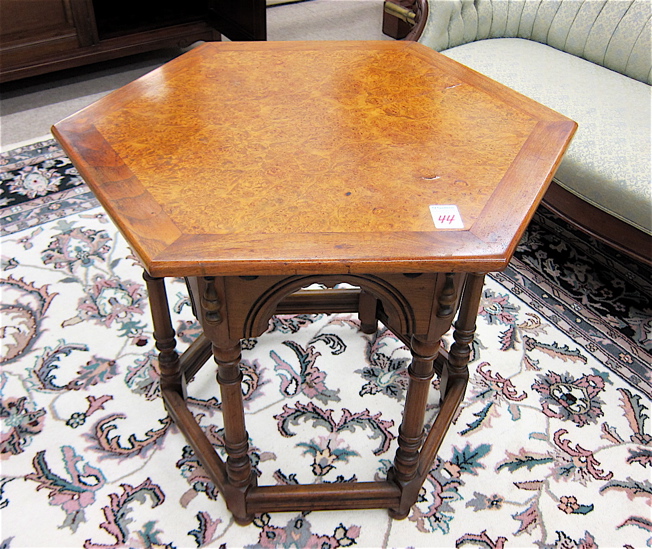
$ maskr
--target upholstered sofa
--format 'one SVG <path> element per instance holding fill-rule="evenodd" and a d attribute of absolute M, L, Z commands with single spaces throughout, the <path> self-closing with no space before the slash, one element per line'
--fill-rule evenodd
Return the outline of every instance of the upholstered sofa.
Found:
<path fill-rule="evenodd" d="M 650 0 L 423 0 L 418 9 L 422 18 L 418 31 L 412 38 L 574 119 L 580 127 L 543 202 L 559 215 L 619 249 L 649 264 L 652 260 L 651 140 L 652 68 L 651 56 L 652 4 Z"/>

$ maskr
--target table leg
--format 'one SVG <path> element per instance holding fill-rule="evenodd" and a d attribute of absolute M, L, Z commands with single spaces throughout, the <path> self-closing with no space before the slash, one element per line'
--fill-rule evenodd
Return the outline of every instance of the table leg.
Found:
<path fill-rule="evenodd" d="M 176 350 L 176 334 L 172 325 L 165 286 L 164 278 L 155 278 L 144 272 L 143 277 L 146 283 L 149 297 L 150 308 L 154 327 L 154 336 L 156 347 L 159 351 L 158 359 L 161 378 L 161 390 L 172 390 L 185 399 L 186 395 L 186 386 L 184 377 L 181 371 L 179 355 Z"/>
<path fill-rule="evenodd" d="M 388 511 L 395 520 L 405 518 L 416 501 L 420 490 L 431 467 L 444 436 L 464 395 L 464 391 L 468 378 L 468 367 L 475 330 L 479 304 L 484 282 L 484 274 L 469 274 L 466 279 L 458 316 L 453 333 L 454 342 L 443 365 L 443 370 L 440 381 L 441 401 L 440 411 L 423 445 L 423 426 L 429 386 L 434 370 L 433 366 L 439 350 L 439 341 L 421 341 L 413 337 L 411 346 L 413 361 L 409 369 L 410 381 L 406 398 L 403 422 L 399 430 L 399 448 L 396 455 L 394 466 L 388 477 L 401 486 L 401 500 L 399 506 Z"/>
<path fill-rule="evenodd" d="M 213 346 L 213 352 L 218 368 L 217 380 L 220 386 L 222 401 L 222 414 L 224 422 L 224 435 L 225 448 L 228 456 L 226 466 L 229 488 L 224 495 L 236 521 L 240 524 L 249 524 L 253 518 L 246 510 L 246 494 L 248 489 L 256 484 L 256 479 L 253 473 L 248 453 L 248 434 L 245 427 L 245 419 L 241 385 L 242 373 L 240 369 L 241 353 L 240 342 L 230 349 L 223 349 Z"/>
<path fill-rule="evenodd" d="M 471 353 L 471 347 L 474 337 L 479 306 L 484 284 L 484 274 L 470 274 L 467 278 L 457 320 L 454 325 L 453 337 L 454 341 L 448 354 L 448 359 L 445 364 L 440 382 L 440 393 L 442 402 L 447 394 L 449 383 L 452 379 L 461 377 L 468 378 L 468 364 Z"/>
<path fill-rule="evenodd" d="M 433 341 L 422 341 L 413 336 L 411 342 L 412 362 L 408 370 L 409 376 L 409 381 L 404 410 L 402 423 L 399 429 L 398 448 L 394 462 L 394 466 L 390 473 L 389 477 L 401 486 L 401 500 L 397 509 L 390 509 L 390 515 L 396 519 L 401 519 L 407 516 L 412 505 L 416 502 L 421 484 L 415 481 L 417 476 L 419 461 L 419 453 L 424 437 L 424 424 L 427 401 L 430 384 L 434 373 L 434 362 L 438 354 L 440 344 L 438 339 Z"/>

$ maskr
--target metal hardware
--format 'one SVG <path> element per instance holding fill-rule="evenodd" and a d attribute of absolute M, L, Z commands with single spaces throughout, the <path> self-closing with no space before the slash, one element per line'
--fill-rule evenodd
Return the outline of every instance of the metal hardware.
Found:
<path fill-rule="evenodd" d="M 389 1 L 385 1 L 384 6 L 384 11 L 388 14 L 394 16 L 403 21 L 407 23 L 412 25 L 416 24 L 416 13 L 404 7 Z"/>

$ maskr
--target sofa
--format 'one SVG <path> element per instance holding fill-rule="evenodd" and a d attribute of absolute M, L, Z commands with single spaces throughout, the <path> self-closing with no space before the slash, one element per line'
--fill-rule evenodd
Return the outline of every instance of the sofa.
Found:
<path fill-rule="evenodd" d="M 652 264 L 651 139 L 652 72 L 651 67 L 652 2 L 648 0 L 420 0 L 414 3 L 421 20 L 410 37 L 552 108 L 576 121 L 580 125 L 544 199 L 544 204 L 558 215 L 599 239 L 647 264 Z"/>

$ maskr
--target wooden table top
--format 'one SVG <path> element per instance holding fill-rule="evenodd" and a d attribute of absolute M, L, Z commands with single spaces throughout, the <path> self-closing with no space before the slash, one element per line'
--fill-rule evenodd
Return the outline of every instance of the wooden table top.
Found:
<path fill-rule="evenodd" d="M 576 123 L 424 46 L 407 42 L 382 41 L 327 42 L 277 42 L 211 43 L 200 46 L 109 95 L 53 127 L 53 133 L 148 270 L 154 276 L 375 273 L 379 272 L 490 271 L 504 268 L 547 187 L 576 128 Z"/>

